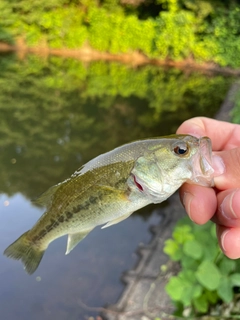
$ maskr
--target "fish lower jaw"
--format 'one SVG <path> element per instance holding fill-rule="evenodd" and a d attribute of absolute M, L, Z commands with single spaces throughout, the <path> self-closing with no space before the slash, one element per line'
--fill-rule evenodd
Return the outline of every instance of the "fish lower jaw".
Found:
<path fill-rule="evenodd" d="M 174 187 L 174 191 L 172 188 L 172 190 L 167 192 L 163 192 L 160 194 L 159 194 L 156 196 L 155 197 L 151 195 L 152 203 L 157 204 L 162 202 L 168 199 L 176 190 Z"/>
<path fill-rule="evenodd" d="M 145 196 L 147 200 L 151 203 L 157 204 L 162 202 L 169 198 L 178 188 L 179 186 L 168 185 L 166 186 L 167 185 L 163 186 L 161 190 L 159 189 L 157 190 L 153 189 L 145 191 Z"/>

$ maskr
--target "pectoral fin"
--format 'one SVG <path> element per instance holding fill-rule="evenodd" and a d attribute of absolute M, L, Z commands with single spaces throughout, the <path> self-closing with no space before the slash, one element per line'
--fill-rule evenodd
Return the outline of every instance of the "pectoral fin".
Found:
<path fill-rule="evenodd" d="M 84 239 L 92 229 L 82 232 L 70 234 L 68 236 L 67 246 L 66 255 L 70 253 L 80 241 Z"/>
<path fill-rule="evenodd" d="M 131 211 L 130 213 L 128 213 L 122 216 L 110 221 L 102 227 L 100 228 L 103 229 L 118 223 L 124 220 L 129 217 L 132 213 Z"/>
<path fill-rule="evenodd" d="M 45 192 L 36 199 L 32 202 L 43 207 L 49 208 L 52 202 L 53 197 L 57 190 L 61 187 L 62 183 L 55 185 L 51 187 Z"/>

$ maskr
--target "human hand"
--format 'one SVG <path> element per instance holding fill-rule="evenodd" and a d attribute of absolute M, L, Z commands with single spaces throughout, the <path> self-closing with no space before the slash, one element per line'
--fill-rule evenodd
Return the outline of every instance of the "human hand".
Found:
<path fill-rule="evenodd" d="M 213 156 L 213 166 L 215 170 L 214 177 L 215 188 L 207 188 L 186 183 L 180 189 L 180 198 L 191 220 L 198 224 L 203 224 L 211 219 L 217 224 L 217 235 L 220 247 L 227 257 L 234 259 L 240 258 L 240 125 L 215 120 L 203 117 L 197 117 L 186 121 L 177 129 L 177 134 L 190 134 L 198 137 L 203 136 L 209 136 L 212 142 Z"/>

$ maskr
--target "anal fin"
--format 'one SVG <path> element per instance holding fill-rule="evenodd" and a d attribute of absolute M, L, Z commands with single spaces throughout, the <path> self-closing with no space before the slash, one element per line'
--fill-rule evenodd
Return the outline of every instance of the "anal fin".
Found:
<path fill-rule="evenodd" d="M 89 230 L 77 233 L 68 234 L 68 239 L 67 244 L 66 255 L 70 253 L 80 241 L 84 239 L 92 229 Z"/>
<path fill-rule="evenodd" d="M 128 213 L 122 216 L 112 220 L 108 222 L 103 226 L 100 228 L 103 229 L 118 223 L 124 220 L 129 217 L 132 213 L 131 211 L 130 213 Z"/>

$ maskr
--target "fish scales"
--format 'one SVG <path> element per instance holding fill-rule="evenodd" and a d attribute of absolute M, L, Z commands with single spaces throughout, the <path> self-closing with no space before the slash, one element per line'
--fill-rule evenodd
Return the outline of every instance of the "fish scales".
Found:
<path fill-rule="evenodd" d="M 95 168 L 91 171 L 86 172 L 85 174 L 76 176 L 73 180 L 67 181 L 62 184 L 52 200 L 51 212 L 46 212 L 34 227 L 30 231 L 29 236 L 34 238 L 34 241 L 42 240 L 46 235 L 50 240 L 54 234 L 56 228 L 60 228 L 64 230 L 67 228 L 72 228 L 72 225 L 76 226 L 80 220 L 82 226 L 87 223 L 89 219 L 92 221 L 92 212 L 96 212 L 96 223 L 101 222 L 101 215 L 106 216 L 106 210 L 109 212 L 111 218 L 112 208 L 117 206 L 116 191 L 121 190 L 120 203 L 129 190 L 126 182 L 134 163 L 133 161 L 129 161 L 124 165 L 120 162 L 107 165 L 99 168 Z M 43 226 L 41 231 L 38 233 L 40 224 Z M 61 205 L 61 211 L 59 211 L 59 205 Z M 112 189 L 107 188 L 105 186 L 112 187 Z M 61 232 L 58 229 L 58 234 Z M 66 234 L 63 230 L 63 235 Z"/>
<path fill-rule="evenodd" d="M 210 139 L 206 137 L 198 139 L 188 135 L 172 135 L 160 138 L 148 139 L 127 144 L 97 157 L 86 164 L 68 179 L 52 187 L 39 198 L 38 203 L 46 206 L 46 211 L 33 227 L 19 238 L 5 250 L 4 254 L 11 258 L 17 259 L 22 261 L 26 270 L 30 274 L 36 270 L 46 249 L 51 242 L 68 233 L 67 254 L 97 225 L 105 224 L 102 228 L 108 227 L 125 219 L 134 211 L 145 206 L 150 203 L 160 203 L 166 199 L 186 181 L 207 186 L 212 186 L 213 170 L 211 166 L 211 144 Z"/>

